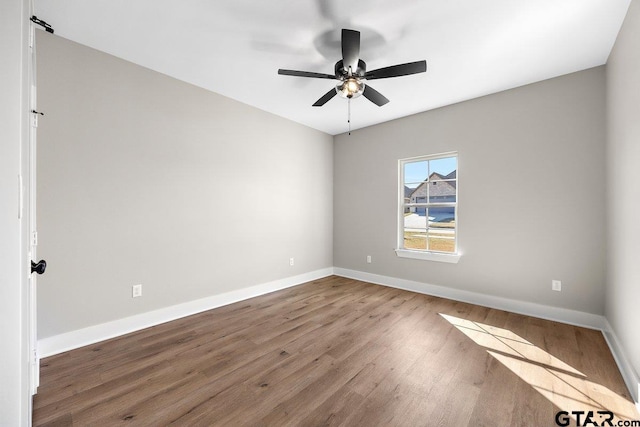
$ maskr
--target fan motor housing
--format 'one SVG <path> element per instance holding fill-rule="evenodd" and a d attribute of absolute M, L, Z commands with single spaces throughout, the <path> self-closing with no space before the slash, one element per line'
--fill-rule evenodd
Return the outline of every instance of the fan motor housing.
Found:
<path fill-rule="evenodd" d="M 335 65 L 334 69 L 336 78 L 340 80 L 344 80 L 348 78 L 349 75 L 348 70 L 345 70 L 343 60 L 339 60 Z M 366 64 L 363 60 L 358 60 L 358 66 L 356 70 L 352 70 L 352 76 L 360 78 L 364 78 L 366 73 Z"/>

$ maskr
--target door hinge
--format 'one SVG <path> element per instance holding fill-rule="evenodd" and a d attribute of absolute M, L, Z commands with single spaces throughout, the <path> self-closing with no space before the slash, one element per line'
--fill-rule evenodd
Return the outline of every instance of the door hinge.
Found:
<path fill-rule="evenodd" d="M 30 19 L 34 23 L 43 27 L 45 31 L 50 33 L 53 34 L 54 32 L 53 28 L 46 22 L 37 18 L 34 14 Z"/>
<path fill-rule="evenodd" d="M 37 246 L 38 244 L 38 235 L 37 231 L 33 231 L 31 235 L 31 245 L 33 246 Z"/>
<path fill-rule="evenodd" d="M 37 111 L 32 109 L 31 111 L 32 115 L 31 125 L 32 127 L 37 128 L 38 126 L 38 116 L 44 116 L 44 113 L 40 112 Z"/>

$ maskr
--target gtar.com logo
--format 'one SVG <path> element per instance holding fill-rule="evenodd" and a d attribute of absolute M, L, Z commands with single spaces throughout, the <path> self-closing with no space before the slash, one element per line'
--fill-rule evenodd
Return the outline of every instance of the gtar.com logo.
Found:
<path fill-rule="evenodd" d="M 595 426 L 593 427 L 614 426 L 627 426 L 629 427 L 636 426 L 640 427 L 640 421 L 630 421 L 626 420 L 615 423 L 613 422 L 614 416 L 613 412 L 609 411 L 559 411 L 554 418 L 557 426 L 565 427 L 571 425 L 571 418 L 575 418 L 576 425 L 580 427 Z"/>

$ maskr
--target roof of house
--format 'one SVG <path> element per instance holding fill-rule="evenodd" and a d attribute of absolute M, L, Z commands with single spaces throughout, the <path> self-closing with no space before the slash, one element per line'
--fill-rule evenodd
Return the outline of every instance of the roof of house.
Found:
<path fill-rule="evenodd" d="M 404 197 L 407 198 L 411 197 L 411 195 L 415 189 L 409 187 L 405 185 L 404 188 Z"/>
<path fill-rule="evenodd" d="M 432 184 L 429 191 L 430 196 L 434 197 L 441 196 L 448 196 L 455 195 L 457 183 L 455 180 L 457 176 L 457 170 L 455 170 L 446 175 L 442 175 L 434 171 L 429 177 L 429 181 L 421 184 L 416 188 L 407 196 L 407 188 L 405 185 L 405 197 L 410 197 L 417 191 L 424 187 L 428 183 Z M 451 179 L 455 181 L 446 181 Z"/>
<path fill-rule="evenodd" d="M 429 181 L 434 181 L 447 180 L 451 179 L 455 180 L 456 178 L 457 171 L 455 170 L 444 176 L 443 175 L 436 172 L 433 172 L 429 177 Z M 445 181 L 449 184 L 454 188 L 456 187 L 456 181 Z"/>

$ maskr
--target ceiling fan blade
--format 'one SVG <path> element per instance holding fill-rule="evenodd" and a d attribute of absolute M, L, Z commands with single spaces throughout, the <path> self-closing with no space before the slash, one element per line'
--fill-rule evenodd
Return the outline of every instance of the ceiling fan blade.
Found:
<path fill-rule="evenodd" d="M 325 94 L 312 105 L 316 107 L 322 106 L 331 99 L 337 94 L 335 88 L 333 88 Z"/>
<path fill-rule="evenodd" d="M 409 75 L 426 72 L 427 65 L 425 60 L 396 65 L 369 71 L 365 74 L 365 78 L 369 80 L 375 79 L 395 77 Z"/>
<path fill-rule="evenodd" d="M 378 106 L 382 106 L 389 102 L 387 98 L 367 84 L 362 95 L 369 100 Z"/>
<path fill-rule="evenodd" d="M 342 48 L 343 64 L 346 71 L 350 66 L 353 72 L 357 70 L 360 52 L 360 32 L 358 31 L 346 29 L 342 29 L 341 44 Z"/>
<path fill-rule="evenodd" d="M 335 75 L 331 75 L 327 74 L 311 72 L 283 69 L 279 69 L 278 72 L 279 75 L 285 75 L 301 77 L 321 78 L 326 79 L 336 79 Z"/>

